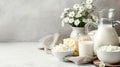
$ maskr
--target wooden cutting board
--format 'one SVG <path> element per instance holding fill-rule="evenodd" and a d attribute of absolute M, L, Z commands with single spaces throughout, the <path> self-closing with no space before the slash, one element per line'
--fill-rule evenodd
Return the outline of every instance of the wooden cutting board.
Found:
<path fill-rule="evenodd" d="M 105 63 L 105 67 L 120 67 L 120 63 L 114 64 Z M 99 67 L 99 65 L 100 61 L 97 59 L 93 61 L 93 64 L 97 66 L 98 67 Z"/>

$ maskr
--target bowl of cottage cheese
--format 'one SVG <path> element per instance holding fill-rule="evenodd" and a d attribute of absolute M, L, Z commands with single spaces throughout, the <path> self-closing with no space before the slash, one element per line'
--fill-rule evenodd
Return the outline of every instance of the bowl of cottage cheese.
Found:
<path fill-rule="evenodd" d="M 99 60 L 107 63 L 113 63 L 111 64 L 118 63 L 120 62 L 120 47 L 118 46 L 114 46 L 108 45 L 110 46 L 103 46 L 97 50 L 97 56 Z"/>
<path fill-rule="evenodd" d="M 53 55 L 61 61 L 64 61 L 64 59 L 66 56 L 70 56 L 73 55 L 74 51 L 74 48 L 67 46 L 69 45 L 62 44 L 58 44 L 60 45 L 55 45 L 57 46 L 53 47 L 52 52 Z"/>

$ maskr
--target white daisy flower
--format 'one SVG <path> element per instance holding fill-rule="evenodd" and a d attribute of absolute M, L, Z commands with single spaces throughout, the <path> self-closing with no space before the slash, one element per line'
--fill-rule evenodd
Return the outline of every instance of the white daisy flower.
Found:
<path fill-rule="evenodd" d="M 86 4 L 89 4 L 93 3 L 93 0 L 86 0 Z"/>
<path fill-rule="evenodd" d="M 65 7 L 64 12 L 68 12 L 66 11 L 70 10 L 70 8 L 66 8 Z"/>
<path fill-rule="evenodd" d="M 74 4 L 73 8 L 76 9 L 77 9 L 81 6 L 78 4 Z"/>
<path fill-rule="evenodd" d="M 69 18 L 67 17 L 63 19 L 63 22 L 68 23 L 69 22 Z"/>
<path fill-rule="evenodd" d="M 85 7 L 84 6 L 80 6 L 79 8 L 79 12 L 81 12 L 85 10 Z"/>
<path fill-rule="evenodd" d="M 77 21 L 76 19 L 74 23 L 77 27 L 80 23 L 80 22 L 78 18 Z"/>
<path fill-rule="evenodd" d="M 86 19 L 81 20 L 86 23 L 88 23 L 88 20 Z"/>
<path fill-rule="evenodd" d="M 72 17 L 70 20 L 69 18 L 69 23 L 73 23 L 74 21 L 74 19 Z"/>
<path fill-rule="evenodd" d="M 79 14 L 82 13 L 82 10 L 79 10 L 78 12 Z"/>
<path fill-rule="evenodd" d="M 71 17 L 74 17 L 75 16 L 75 12 L 73 11 L 68 14 L 70 18 Z"/>
<path fill-rule="evenodd" d="M 60 17 L 60 18 L 64 18 L 64 13 L 62 13 Z"/>
<path fill-rule="evenodd" d="M 79 12 L 75 17 L 77 18 L 82 16 Z"/>
<path fill-rule="evenodd" d="M 91 9 L 92 9 L 92 5 L 91 4 L 87 4 L 86 7 L 86 8 Z"/>
<path fill-rule="evenodd" d="M 61 23 L 62 27 L 64 27 L 65 23 L 68 23 L 69 22 L 69 18 L 67 17 L 63 19 Z"/>

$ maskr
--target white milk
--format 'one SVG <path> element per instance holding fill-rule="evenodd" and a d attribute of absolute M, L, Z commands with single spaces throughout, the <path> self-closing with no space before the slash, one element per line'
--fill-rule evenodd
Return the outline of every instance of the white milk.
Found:
<path fill-rule="evenodd" d="M 100 47 L 106 45 L 113 45 L 114 46 L 119 45 L 119 41 L 118 36 L 115 30 L 112 26 L 113 25 L 107 25 L 103 24 L 105 25 L 100 25 L 98 28 L 98 30 L 94 38 L 94 50 L 96 54 L 96 50 Z"/>
<path fill-rule="evenodd" d="M 93 52 L 94 54 L 93 47 L 93 42 L 91 41 L 80 41 L 79 44 L 79 56 L 84 57 L 93 57 Z"/>

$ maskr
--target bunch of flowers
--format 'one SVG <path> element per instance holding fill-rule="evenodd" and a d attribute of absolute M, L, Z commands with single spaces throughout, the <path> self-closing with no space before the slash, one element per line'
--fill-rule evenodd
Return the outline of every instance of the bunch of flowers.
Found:
<path fill-rule="evenodd" d="M 73 27 L 84 27 L 86 23 L 97 23 L 98 21 L 97 15 L 96 17 L 94 14 L 95 6 L 93 4 L 93 0 L 85 0 L 87 1 L 80 4 L 76 4 L 72 7 L 74 8 L 65 8 L 64 11 L 61 16 L 62 22 L 62 26 L 64 26 L 64 24 L 68 24 L 72 26 Z"/>

